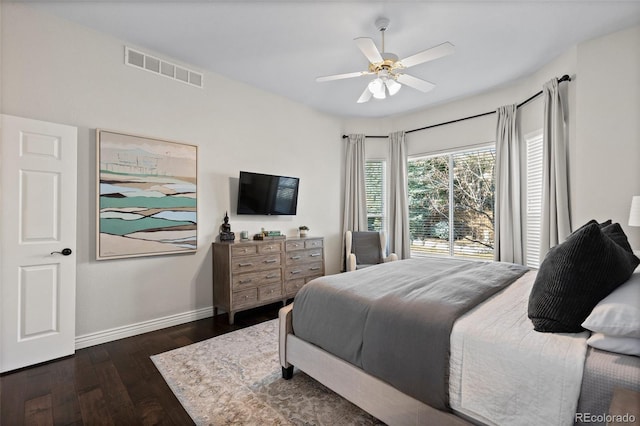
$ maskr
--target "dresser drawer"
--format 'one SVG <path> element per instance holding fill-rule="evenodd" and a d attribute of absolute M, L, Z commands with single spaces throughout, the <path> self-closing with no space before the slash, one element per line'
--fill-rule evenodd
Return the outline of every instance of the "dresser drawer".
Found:
<path fill-rule="evenodd" d="M 291 265 L 295 265 L 304 262 L 306 259 L 305 252 L 303 251 L 295 251 L 293 252 L 289 252 L 286 254 L 285 265 L 289 266 Z"/>
<path fill-rule="evenodd" d="M 258 297 L 260 301 L 263 301 L 273 299 L 278 299 L 282 298 L 282 287 L 280 283 L 276 283 L 278 284 L 273 284 L 262 286 L 258 288 Z"/>
<path fill-rule="evenodd" d="M 319 248 L 323 247 L 323 240 L 321 239 L 311 239 L 309 240 L 305 240 L 304 245 L 305 243 L 305 248 Z"/>
<path fill-rule="evenodd" d="M 312 261 L 321 261 L 323 258 L 323 252 L 322 248 L 318 249 L 313 249 L 296 251 L 287 253 L 285 263 L 287 266 L 300 264 L 301 263 L 306 263 Z"/>
<path fill-rule="evenodd" d="M 311 260 L 317 262 L 323 260 L 323 249 L 322 248 L 318 249 L 306 250 L 306 256 L 308 260 Z"/>
<path fill-rule="evenodd" d="M 295 279 L 303 277 L 314 276 L 319 276 L 324 274 L 323 262 L 314 262 L 310 263 L 292 266 L 287 267 L 286 271 L 285 280 Z"/>
<path fill-rule="evenodd" d="M 234 291 L 232 295 L 232 309 L 236 310 L 245 306 L 249 306 L 255 304 L 258 300 L 258 289 L 254 288 L 250 289 L 238 291 Z"/>
<path fill-rule="evenodd" d="M 281 242 L 274 242 L 272 243 L 267 243 L 261 244 L 257 246 L 258 250 L 258 253 L 262 254 L 279 253 L 283 251 L 282 244 Z"/>
<path fill-rule="evenodd" d="M 306 282 L 305 278 L 300 278 L 296 279 L 288 280 L 285 283 L 285 293 L 288 295 L 294 294 L 298 292 L 304 285 Z"/>
<path fill-rule="evenodd" d="M 240 245 L 231 247 L 231 253 L 232 257 L 237 257 L 254 255 L 258 254 L 258 249 L 257 245 L 244 244 Z"/>
<path fill-rule="evenodd" d="M 281 266 L 281 256 L 279 252 L 278 254 L 269 255 L 251 256 L 235 258 L 232 259 L 232 272 L 236 273 L 239 272 L 250 272 L 258 270 L 263 270 Z"/>
<path fill-rule="evenodd" d="M 289 252 L 287 251 L 301 250 L 305 248 L 305 246 L 304 241 L 300 240 L 292 240 L 286 242 L 286 251 Z"/>
<path fill-rule="evenodd" d="M 234 291 L 252 287 L 256 287 L 263 284 L 280 283 L 282 278 L 282 274 L 281 269 L 273 269 L 269 270 L 254 272 L 234 274 L 232 278 L 232 286 Z"/>

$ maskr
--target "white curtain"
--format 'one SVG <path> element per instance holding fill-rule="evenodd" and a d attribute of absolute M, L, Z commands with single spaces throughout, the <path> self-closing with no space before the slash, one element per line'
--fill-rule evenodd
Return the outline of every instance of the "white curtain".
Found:
<path fill-rule="evenodd" d="M 342 240 L 343 268 L 344 266 L 344 257 L 345 249 L 344 236 L 347 231 L 366 231 L 368 228 L 366 206 L 365 179 L 365 134 L 349 134 L 347 139 L 345 158 L 345 173 L 344 206 Z"/>
<path fill-rule="evenodd" d="M 390 156 L 390 166 L 389 217 L 389 252 L 394 253 L 401 259 L 406 259 L 410 257 L 409 220 L 407 186 L 407 161 L 405 135 L 403 131 L 391 133 L 389 136 Z"/>
<path fill-rule="evenodd" d="M 522 166 L 521 149 L 517 127 L 517 105 L 501 106 L 497 111 L 498 116 L 496 132 L 496 182 L 495 205 L 495 247 L 494 254 L 495 260 L 524 264 L 522 203 L 521 184 Z"/>
<path fill-rule="evenodd" d="M 540 249 L 540 255 L 542 259 L 550 248 L 565 240 L 571 232 L 568 183 L 567 145 L 566 122 L 563 95 L 559 89 L 558 80 L 555 78 L 543 85 L 544 107 L 543 152 L 542 222 Z"/>

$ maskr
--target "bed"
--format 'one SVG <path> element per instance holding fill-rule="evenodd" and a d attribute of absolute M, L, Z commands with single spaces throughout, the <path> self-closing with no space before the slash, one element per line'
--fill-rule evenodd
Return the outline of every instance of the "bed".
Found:
<path fill-rule="evenodd" d="M 436 424 L 440 425 L 489 424 L 504 425 L 552 424 L 562 425 L 580 423 L 576 413 L 606 413 L 613 391 L 622 386 L 640 393 L 640 358 L 591 348 L 587 343 L 591 332 L 551 333 L 534 331 L 528 308 L 538 272 L 513 264 L 437 258 L 420 258 L 383 264 L 352 272 L 319 278 L 306 285 L 293 303 L 280 310 L 280 361 L 285 379 L 292 375 L 294 366 L 317 380 L 387 424 L 394 425 Z M 631 277 L 640 283 L 640 270 Z"/>

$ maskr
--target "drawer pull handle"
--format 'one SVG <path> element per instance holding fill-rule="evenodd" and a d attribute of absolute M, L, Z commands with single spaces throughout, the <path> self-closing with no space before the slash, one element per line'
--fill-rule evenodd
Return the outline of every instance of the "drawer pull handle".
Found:
<path fill-rule="evenodd" d="M 279 275 L 275 275 L 271 274 L 273 275 L 268 275 L 264 278 L 268 279 L 277 278 L 278 276 Z"/>
<path fill-rule="evenodd" d="M 320 269 L 320 267 L 314 267 L 310 268 L 310 270 L 315 271 Z"/>
<path fill-rule="evenodd" d="M 278 261 L 275 259 L 268 259 L 263 262 L 267 264 L 275 263 Z"/>
<path fill-rule="evenodd" d="M 273 246 L 267 246 L 266 249 L 269 250 L 273 250 Z"/>
<path fill-rule="evenodd" d="M 239 283 L 242 284 L 246 284 L 252 282 L 252 279 L 246 279 L 244 280 L 240 280 Z"/>
<path fill-rule="evenodd" d="M 248 267 L 254 265 L 251 263 L 240 263 L 239 266 L 242 267 Z"/>
<path fill-rule="evenodd" d="M 301 273 L 303 271 L 297 270 L 293 270 L 295 271 L 292 271 L 289 273 L 293 275 Z"/>
<path fill-rule="evenodd" d="M 247 300 L 249 297 L 250 296 L 244 295 L 243 298 L 245 300 Z"/>
<path fill-rule="evenodd" d="M 312 253 L 311 252 L 310 257 L 316 257 L 322 255 L 319 253 Z"/>
<path fill-rule="evenodd" d="M 295 260 L 297 260 L 301 258 L 301 256 L 293 256 L 291 257 L 290 258 L 290 259 Z"/>

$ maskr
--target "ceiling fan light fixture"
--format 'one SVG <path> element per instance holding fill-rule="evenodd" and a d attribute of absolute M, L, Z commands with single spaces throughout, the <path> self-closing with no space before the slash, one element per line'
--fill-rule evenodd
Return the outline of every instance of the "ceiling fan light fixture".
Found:
<path fill-rule="evenodd" d="M 377 99 L 384 99 L 386 98 L 386 94 L 384 89 L 381 91 L 377 92 L 373 94 L 373 97 Z"/>
<path fill-rule="evenodd" d="M 398 93 L 398 92 L 402 86 L 402 85 L 393 79 L 387 79 L 386 81 L 385 79 L 385 84 L 389 93 L 390 96 L 392 96 Z"/>
<path fill-rule="evenodd" d="M 385 90 L 385 85 L 382 79 L 378 78 L 373 79 L 368 85 L 368 90 L 373 94 L 374 98 L 379 99 L 385 99 L 386 95 Z"/>

